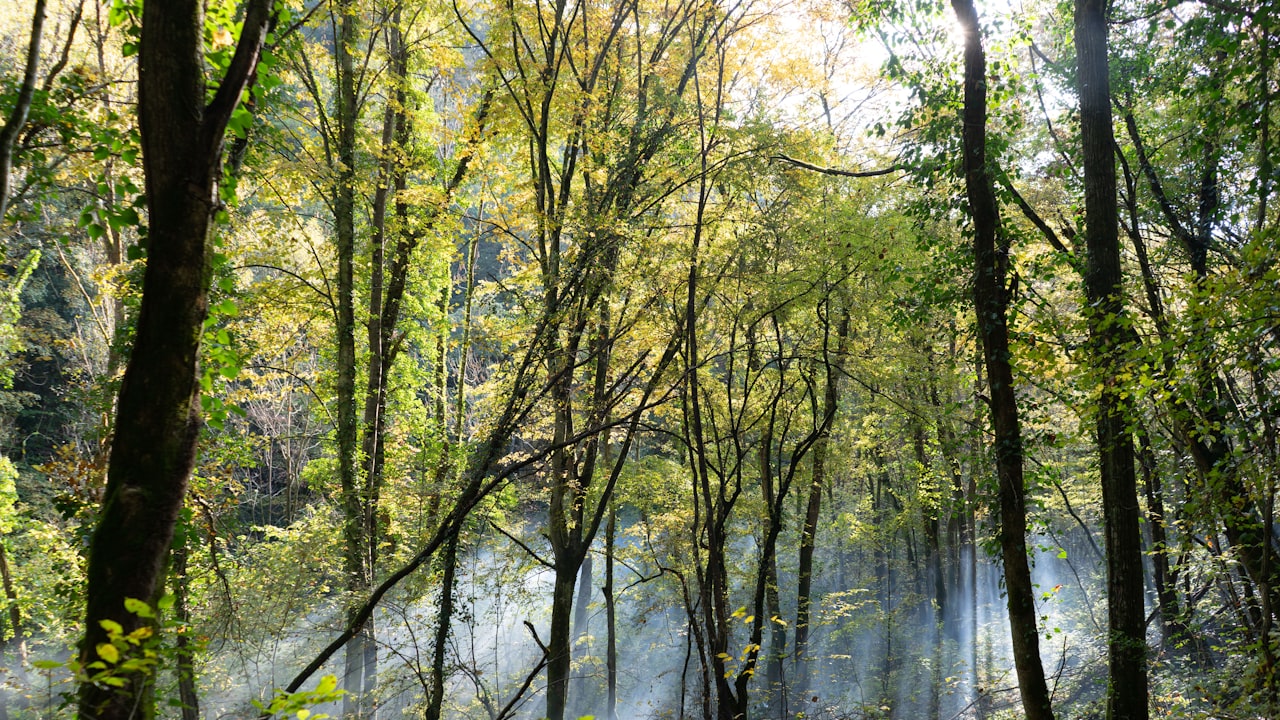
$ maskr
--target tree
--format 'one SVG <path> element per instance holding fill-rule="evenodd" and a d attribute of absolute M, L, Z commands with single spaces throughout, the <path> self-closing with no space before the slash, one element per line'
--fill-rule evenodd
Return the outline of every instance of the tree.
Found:
<path fill-rule="evenodd" d="M 1112 720 L 1145 720 L 1148 716 L 1145 616 L 1142 577 L 1140 514 L 1136 488 L 1135 461 L 1129 411 L 1118 382 L 1125 365 L 1126 341 L 1132 337 L 1125 311 L 1118 234 L 1118 215 L 1105 4 L 1097 0 L 1077 0 L 1075 6 L 1075 38 L 1085 192 L 1085 241 L 1087 256 L 1085 291 L 1094 362 L 1100 382 L 1096 412 L 1096 439 L 1099 452 L 1106 534 L 1109 658 L 1108 718 Z"/>
<path fill-rule="evenodd" d="M 125 606 L 128 599 L 156 606 L 161 594 L 173 531 L 186 493 L 201 426 L 198 356 L 209 292 L 208 236 L 217 211 L 225 129 L 257 67 L 273 10 L 270 0 L 255 0 L 246 6 L 241 35 L 227 69 L 209 100 L 203 52 L 205 31 L 203 4 L 197 0 L 144 4 L 139 51 L 139 114 L 148 208 L 147 265 L 136 335 L 121 387 L 103 507 L 90 549 L 85 636 L 79 654 L 83 668 L 110 658 L 100 649 L 109 644 L 111 627 L 126 635 L 151 623 Z M 145 667 L 121 672 L 124 688 L 88 679 L 80 684 L 80 715 L 105 720 L 154 716 L 153 687 Z"/>
<path fill-rule="evenodd" d="M 987 152 L 987 83 L 986 62 L 976 8 L 969 0 L 953 0 L 952 6 L 965 32 L 964 108 L 962 116 L 965 183 L 972 223 L 974 263 L 973 300 L 991 397 L 989 401 L 994 437 L 993 451 L 999 485 L 1000 519 L 999 531 L 1007 594 L 1007 605 L 1019 691 L 1027 718 L 1050 720 L 1054 717 L 1040 656 L 1035 603 L 1027 556 L 1025 482 L 1023 472 L 1023 442 L 1012 368 L 1008 326 L 1008 294 L 1009 236 L 1002 228 Z"/>

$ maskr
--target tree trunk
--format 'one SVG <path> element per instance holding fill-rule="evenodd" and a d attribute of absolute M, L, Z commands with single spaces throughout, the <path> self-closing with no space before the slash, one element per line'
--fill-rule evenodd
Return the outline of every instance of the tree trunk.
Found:
<path fill-rule="evenodd" d="M 0 537 L 0 584 L 2 584 L 5 602 L 8 610 L 7 616 L 12 632 L 12 645 L 17 649 L 17 657 L 20 667 L 25 665 L 27 661 L 27 648 L 22 626 L 21 613 L 17 594 L 13 584 L 4 543 Z M 0 643 L 0 649 L 5 644 Z"/>
<path fill-rule="evenodd" d="M 787 635 L 785 626 L 773 619 L 781 619 L 780 595 L 776 554 L 763 563 L 761 570 L 764 574 L 766 614 L 770 619 L 770 643 L 765 665 L 763 694 L 769 709 L 767 713 L 769 717 L 778 717 L 783 705 L 783 663 L 787 647 Z M 771 457 L 773 441 L 771 429 L 766 429 L 761 438 L 757 454 L 763 499 L 766 507 L 771 508 L 776 504 Z"/>
<path fill-rule="evenodd" d="M 270 1 L 253 0 L 246 9 L 241 37 L 222 84 L 207 105 L 203 50 L 203 4 L 195 0 L 145 3 L 141 31 L 138 108 L 148 213 L 147 262 L 134 344 L 121 386 L 105 496 L 89 551 L 86 632 L 79 656 L 83 665 L 98 660 L 98 645 L 110 641 L 101 621 L 116 621 L 126 634 L 151 621 L 124 610 L 125 598 L 136 598 L 155 605 L 162 590 L 172 535 L 186 492 L 201 425 L 197 359 L 206 311 L 210 275 L 206 241 L 215 209 L 225 126 L 257 65 L 269 17 Z M 96 720 L 150 719 L 155 714 L 151 680 L 145 672 L 121 673 L 129 684 L 119 690 L 86 682 L 80 687 L 79 716 Z"/>
<path fill-rule="evenodd" d="M 931 622 L 934 640 L 931 684 L 928 699 L 928 718 L 938 718 L 940 712 L 943 651 L 944 646 L 942 627 L 946 601 L 946 594 L 940 541 L 941 529 L 941 508 L 922 505 L 922 521 L 926 537 L 926 570 L 934 592 L 933 612 L 926 616 L 926 622 Z M 917 421 L 913 427 L 915 455 L 921 474 L 927 476 L 930 471 L 931 462 L 925 446 L 925 428 Z"/>
<path fill-rule="evenodd" d="M 1052 720 L 1053 714 L 1040 656 L 1033 590 L 1027 558 L 1025 494 L 1021 429 L 1010 359 L 1005 281 L 1008 267 L 1008 244 L 1001 231 L 999 213 L 986 155 L 986 64 L 976 9 L 970 0 L 952 0 L 952 6 L 965 32 L 965 64 L 963 130 L 966 189 L 972 218 L 975 263 L 974 302 L 990 392 L 990 410 L 994 435 L 994 454 L 999 485 L 1000 527 L 999 532 L 1007 591 L 1006 596 L 1013 652 L 1023 710 L 1030 720 Z"/>
<path fill-rule="evenodd" d="M 1187 629 L 1182 617 L 1177 594 L 1178 569 L 1169 563 L 1170 550 L 1167 533 L 1167 523 L 1161 476 L 1146 430 L 1139 425 L 1137 436 L 1139 443 L 1139 459 L 1144 481 L 1151 540 L 1153 576 L 1159 610 L 1161 633 L 1165 646 L 1171 648 L 1186 634 Z"/>
<path fill-rule="evenodd" d="M 199 699 L 195 673 L 195 649 L 192 644 L 188 633 L 182 632 L 176 638 L 177 671 L 178 689 L 182 720 L 200 720 Z M 189 604 L 188 562 L 190 550 L 190 536 L 181 538 L 180 544 L 173 554 L 172 580 L 175 600 L 174 608 L 178 621 L 189 628 L 192 622 Z M 189 533 L 193 529 L 188 526 L 185 530 Z"/>
<path fill-rule="evenodd" d="M 425 720 L 441 720 L 446 676 L 445 670 L 446 646 L 450 630 L 454 604 L 453 594 L 456 575 L 458 537 L 455 533 L 446 542 L 443 560 L 444 570 L 441 586 L 440 604 L 433 649 L 433 658 L 430 678 L 431 684 Z"/>
<path fill-rule="evenodd" d="M 5 656 L 10 645 L 15 649 L 15 664 L 12 670 L 20 682 L 26 669 L 27 659 L 27 647 L 22 628 L 21 615 L 17 595 L 12 582 L 3 538 L 0 538 L 0 581 L 3 587 L 5 603 L 8 607 L 7 617 L 12 631 L 12 639 L 8 642 L 2 641 L 4 632 L 0 631 L 0 663 L 4 662 Z M 0 720 L 8 718 L 8 693 L 0 690 Z"/>
<path fill-rule="evenodd" d="M 336 267 L 336 411 L 335 441 L 338 453 L 338 468 L 343 512 L 344 568 L 347 590 L 350 595 L 348 614 L 352 615 L 370 587 L 372 581 L 371 550 L 376 540 L 368 536 L 366 514 L 369 498 L 358 477 L 357 452 L 359 429 L 357 422 L 354 297 L 356 133 L 357 105 L 353 48 L 358 31 L 358 13 L 351 0 L 343 0 L 334 7 L 338 15 L 334 47 L 337 96 L 336 180 L 332 190 L 333 196 Z M 374 643 L 372 615 L 346 648 L 345 659 L 343 712 L 345 716 L 365 717 L 371 688 L 364 687 L 368 646 Z"/>
<path fill-rule="evenodd" d="M 1110 720 L 1144 720 L 1148 717 L 1146 663 L 1145 614 L 1142 580 L 1141 540 L 1132 437 L 1118 379 L 1124 361 L 1126 324 L 1119 248 L 1116 182 L 1109 76 L 1106 6 L 1102 0 L 1075 0 L 1075 38 L 1085 187 L 1087 263 L 1085 285 L 1095 366 L 1101 381 L 1096 420 L 1107 544 L 1107 571 L 1109 622 L 1109 682 L 1107 715 Z"/>
<path fill-rule="evenodd" d="M 34 8 L 23 79 L 13 106 L 6 111 L 7 120 L 0 129 L 0 223 L 2 223 L 10 202 L 10 175 L 12 167 L 14 147 L 19 134 L 25 124 L 36 88 L 36 79 L 40 62 L 40 47 L 46 14 L 47 0 L 36 0 Z"/>
<path fill-rule="evenodd" d="M 555 570 L 548 647 L 547 680 L 547 719 L 552 720 L 563 720 L 567 709 L 568 691 L 571 663 L 571 642 L 570 625 L 573 609 L 578 563 L 566 561 L 557 561 Z"/>
<path fill-rule="evenodd" d="M 606 720 L 618 720 L 617 709 L 617 688 L 618 670 L 616 606 L 614 578 L 616 524 L 616 508 L 611 500 L 605 531 L 605 576 L 603 591 L 606 609 L 606 665 L 607 681 Z M 606 443 L 606 462 L 608 463 L 608 447 Z M 683 707 L 683 697 L 680 706 Z"/>
<path fill-rule="evenodd" d="M 577 593 L 572 632 L 575 657 L 581 662 L 589 659 L 591 655 L 590 644 L 589 607 L 593 591 L 593 557 L 589 550 L 585 554 L 579 569 L 579 577 L 577 583 Z M 589 714 L 592 700 L 592 681 L 590 677 L 580 673 L 575 683 L 573 707 L 573 716 L 577 718 Z"/>
<path fill-rule="evenodd" d="M 813 562 L 816 546 L 817 526 L 820 519 L 822 495 L 826 481 L 826 457 L 830 438 L 825 435 L 815 443 L 813 451 L 811 483 L 809 488 L 799 550 L 797 586 L 797 611 L 794 643 L 795 657 L 795 694 L 803 704 L 809 700 L 812 670 L 809 655 L 809 640 L 811 620 Z M 829 377 L 828 388 L 832 383 Z M 832 394 L 828 391 L 827 398 Z"/>

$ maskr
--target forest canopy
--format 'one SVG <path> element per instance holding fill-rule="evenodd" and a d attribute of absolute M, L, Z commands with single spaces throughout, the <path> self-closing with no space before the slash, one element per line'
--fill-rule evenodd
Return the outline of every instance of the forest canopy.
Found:
<path fill-rule="evenodd" d="M 430 720 L 775 720 L 1280 718 L 1280 487 L 1280 283 L 1274 94 L 1280 17 L 1269 3 L 1111 1 L 667 0 L 0 0 L 0 718 L 426 718 Z"/>

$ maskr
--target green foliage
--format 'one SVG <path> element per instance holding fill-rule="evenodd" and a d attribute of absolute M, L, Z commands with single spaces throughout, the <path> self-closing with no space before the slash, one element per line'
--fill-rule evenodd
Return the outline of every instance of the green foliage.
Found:
<path fill-rule="evenodd" d="M 0 542 L 14 531 L 17 518 L 16 513 L 16 506 L 18 499 L 15 483 L 18 474 L 11 461 L 6 457 L 0 455 Z"/>
<path fill-rule="evenodd" d="M 311 707 L 341 700 L 345 692 L 337 687 L 337 677 L 327 674 L 321 678 L 314 690 L 305 690 L 289 693 L 279 689 L 269 703 L 253 702 L 254 707 L 270 718 L 296 718 L 296 720 L 324 720 L 330 716 L 323 713 L 312 713 Z"/>
<path fill-rule="evenodd" d="M 235 289 L 234 277 L 230 275 L 227 256 L 222 253 L 214 253 L 213 272 L 219 277 L 204 324 L 201 348 L 204 357 L 200 382 L 201 392 L 201 403 L 208 425 L 215 430 L 221 430 L 231 413 L 245 418 L 247 412 L 237 405 L 226 402 L 224 398 L 228 385 L 236 380 L 241 373 L 244 359 L 235 342 L 231 331 L 226 327 L 227 321 L 239 316 L 239 307 L 233 297 L 229 296 Z"/>
<path fill-rule="evenodd" d="M 706 623 L 699 584 L 710 518 L 725 504 L 727 672 L 773 652 L 770 637 L 753 643 L 748 618 L 793 631 L 797 559 L 814 451 L 796 444 L 821 418 L 827 374 L 840 377 L 839 410 L 828 435 L 815 556 L 814 670 L 833 716 L 908 716 L 904 701 L 934 686 L 967 703 L 976 684 L 999 688 L 1000 599 L 966 595 L 967 552 L 987 581 L 998 528 L 983 375 L 969 306 L 972 274 L 959 151 L 960 49 L 947 3 L 882 1 L 760 9 L 743 23 L 726 6 L 643 1 L 613 19 L 587 2 L 556 26 L 545 3 L 487 4 L 460 10 L 490 47 L 478 52 L 449 4 L 350 5 L 359 16 L 355 173 L 358 388 L 380 348 L 366 346 L 378 271 L 387 274 L 399 242 L 414 242 L 392 345 L 399 354 L 384 386 L 382 478 L 361 490 L 377 540 L 372 583 L 416 555 L 457 499 L 474 453 L 515 395 L 519 421 L 495 465 L 522 469 L 469 511 L 458 560 L 473 573 L 445 663 L 480 688 L 473 709 L 512 691 L 523 678 L 455 653 L 464 619 L 484 624 L 489 601 L 541 617 L 546 602 L 531 559 L 488 525 L 499 524 L 544 557 L 553 463 L 544 460 L 557 428 L 580 436 L 562 456 L 571 493 L 594 437 L 597 342 L 611 351 L 601 376 L 611 443 L 576 502 L 590 511 L 605 502 L 601 479 L 650 376 L 655 390 L 613 489 L 621 633 L 636 638 L 668 614 L 680 621 L 665 641 L 683 653 Z M 1126 241 L 1144 240 L 1149 268 L 1125 257 L 1134 340 L 1121 373 L 1089 376 L 1080 288 L 1082 208 L 1069 5 L 982 7 L 989 75 L 989 154 L 1010 254 L 1011 353 L 1023 416 L 1028 510 L 1039 564 L 1042 629 L 1068 648 L 1060 693 L 1066 716 L 1098 709 L 1086 666 L 1101 666 L 1103 583 L 1088 537 L 1102 543 L 1091 405 L 1105 382 L 1117 385 L 1151 444 L 1148 482 L 1162 482 L 1167 544 L 1150 552 L 1171 562 L 1187 635 L 1164 644 L 1153 674 L 1154 709 L 1176 717 L 1271 716 L 1253 583 L 1221 521 L 1234 508 L 1261 529 L 1276 500 L 1277 330 L 1275 63 L 1280 31 L 1267 8 L 1114 5 L 1112 62 Z M 333 186 L 338 175 L 328 6 L 301 20 L 283 2 L 251 91 L 229 122 L 199 386 L 207 428 L 174 546 L 188 550 L 189 638 L 209 637 L 196 660 L 202 694 L 259 695 L 258 711 L 302 720 L 341 695 L 332 677 L 299 694 L 245 686 L 250 667 L 321 624 L 340 625 L 347 587 L 335 443 Z M 141 152 L 127 77 L 140 40 L 141 1 L 115 0 L 96 65 L 98 33 L 82 30 L 59 77 L 37 92 L 12 175 L 32 188 L 11 214 L 9 273 L 0 283 L 0 375 L 4 452 L 0 462 L 0 525 L 27 640 L 70 638 L 81 611 L 83 547 L 103 491 L 110 409 L 147 256 Z M 425 683 L 441 570 L 433 561 L 384 600 L 378 633 L 401 615 L 419 648 L 396 644 L 378 682 Z M 107 685 L 173 664 L 168 614 L 131 601 L 130 613 L 165 625 L 153 638 L 113 631 L 79 677 Z M 794 483 L 778 514 L 780 612 L 750 609 L 770 520 L 762 473 Z M 241 2 L 207 3 L 202 51 L 213 92 L 241 32 Z M 670 338 L 688 341 L 686 284 L 696 274 L 697 366 L 655 369 Z M 693 379 L 713 492 L 694 498 Z M 1177 224 L 1209 234 L 1208 276 L 1193 279 Z M 574 645 L 579 676 L 602 668 L 603 632 L 592 607 L 590 641 Z M 933 644 L 933 562 L 941 562 L 949 606 L 941 644 Z M 832 169 L 906 168 L 882 178 L 838 178 L 789 165 L 782 155 Z M 1158 199 L 1123 120 L 1131 113 L 1169 208 Z M 496 89 L 485 128 L 477 132 L 471 106 L 484 88 Z M 1020 194 L 1060 236 L 1053 247 L 1019 207 Z M 1224 448 L 1218 468 L 1197 467 L 1196 441 Z M 990 657 L 966 656 L 955 637 L 972 631 L 969 643 L 997 645 Z M 457 189 L 441 191 L 469 152 L 472 172 Z M 394 69 L 395 37 L 412 51 L 404 78 Z M 995 694 L 982 700 L 989 717 L 1010 712 Z M 17 97 L 15 80 L 0 80 L 0 107 Z M 849 339 L 837 350 L 833 329 L 849 313 Z M 548 390 L 558 372 L 568 372 L 567 399 Z M 1220 664 L 1206 681 L 1193 649 Z M 749 686 L 753 701 L 767 693 L 757 668 Z M 474 239 L 476 287 L 464 286 Z M 694 42 L 707 43 L 697 63 L 683 64 Z M 1215 172 L 1216 206 L 1200 190 Z M 404 109 L 405 135 L 385 122 Z"/>
<path fill-rule="evenodd" d="M 19 323 L 21 318 L 21 298 L 24 287 L 39 263 L 41 256 L 40 250 L 30 250 L 19 263 L 14 274 L 5 280 L 0 289 L 0 390 L 5 390 L 13 386 L 14 371 L 11 364 L 14 356 L 22 350 L 24 345 Z"/>

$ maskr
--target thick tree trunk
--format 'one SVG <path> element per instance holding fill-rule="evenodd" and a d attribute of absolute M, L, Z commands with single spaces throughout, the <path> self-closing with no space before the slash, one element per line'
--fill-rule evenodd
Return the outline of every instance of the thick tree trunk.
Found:
<path fill-rule="evenodd" d="M 1134 467 L 1134 451 L 1127 411 L 1117 379 L 1124 363 L 1125 315 L 1119 247 L 1116 181 L 1109 75 L 1106 6 L 1102 0 L 1075 0 L 1075 33 L 1085 188 L 1087 261 L 1085 285 L 1095 366 L 1101 381 L 1096 420 L 1107 544 L 1107 572 L 1109 620 L 1109 661 L 1108 720 L 1145 720 L 1148 716 L 1146 664 L 1145 616 L 1139 508 Z"/>
<path fill-rule="evenodd" d="M 571 658 L 571 622 L 578 569 L 578 563 L 563 561 L 558 561 L 555 569 L 548 645 L 547 682 L 547 718 L 554 720 L 563 720 L 567 708 Z"/>
<path fill-rule="evenodd" d="M 139 118 L 148 210 L 147 263 L 133 349 L 122 381 L 103 508 L 90 545 L 85 636 L 79 658 L 85 665 L 98 659 L 98 645 L 110 641 L 101 621 L 116 621 L 126 634 L 151 621 L 124 610 L 126 597 L 155 604 L 162 590 L 170 545 L 193 465 L 201 421 L 198 399 L 198 350 L 207 308 L 209 271 L 206 241 L 217 200 L 225 126 L 257 64 L 267 24 L 270 1 L 254 0 L 246 10 L 240 42 L 221 85 L 207 106 L 203 50 L 203 4 L 195 0 L 175 0 L 144 4 L 139 55 Z M 86 682 L 80 689 L 80 717 L 96 720 L 154 717 L 151 677 L 144 672 L 122 674 L 129 684 L 119 690 Z"/>
<path fill-rule="evenodd" d="M 965 32 L 965 65 L 963 131 L 966 186 L 972 219 L 975 262 L 974 301 L 989 386 L 995 462 L 999 484 L 1000 535 L 1013 654 L 1024 713 L 1032 720 L 1052 720 L 1053 714 L 1040 656 L 1033 590 L 1027 558 L 1025 494 L 1021 429 L 1010 359 L 1005 282 L 1008 262 L 1008 246 L 1001 233 L 999 211 L 986 158 L 986 62 L 976 10 L 971 0 L 952 0 L 952 6 Z"/>
<path fill-rule="evenodd" d="M 567 709 L 572 652 L 571 624 L 578 573 L 585 554 L 582 547 L 581 504 L 585 498 L 581 496 L 591 477 L 578 478 L 573 449 L 566 443 L 573 433 L 572 392 L 570 386 L 578 347 L 576 339 L 558 349 L 556 358 L 549 364 L 549 380 L 553 386 L 552 395 L 555 411 L 553 443 L 564 446 L 552 453 L 550 474 L 552 483 L 547 534 L 554 554 L 554 577 L 551 618 L 548 640 L 546 714 L 547 720 L 564 720 Z M 557 304 L 550 292 L 545 307 L 549 315 Z"/>
<path fill-rule="evenodd" d="M 826 481 L 826 465 L 829 437 L 825 435 L 814 444 L 812 464 L 812 472 L 801 536 L 799 551 L 797 586 L 797 611 L 794 643 L 795 661 L 795 694 L 803 704 L 808 701 L 811 683 L 812 669 L 809 654 L 809 639 L 811 627 L 812 601 L 812 580 L 818 523 L 820 519 L 822 495 Z"/>

